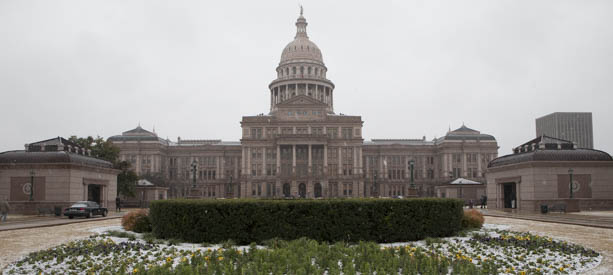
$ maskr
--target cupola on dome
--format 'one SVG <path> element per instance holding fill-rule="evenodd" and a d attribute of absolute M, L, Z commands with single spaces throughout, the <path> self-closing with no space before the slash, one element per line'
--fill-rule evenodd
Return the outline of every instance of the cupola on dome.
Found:
<path fill-rule="evenodd" d="M 297 28 L 297 32 L 294 40 L 287 45 L 284 49 L 281 57 L 280 64 L 282 64 L 296 60 L 307 60 L 314 61 L 323 65 L 323 60 L 321 52 L 319 48 L 316 44 L 309 40 L 306 30 L 306 27 L 308 24 L 302 14 L 302 8 L 301 13 L 296 23 Z"/>

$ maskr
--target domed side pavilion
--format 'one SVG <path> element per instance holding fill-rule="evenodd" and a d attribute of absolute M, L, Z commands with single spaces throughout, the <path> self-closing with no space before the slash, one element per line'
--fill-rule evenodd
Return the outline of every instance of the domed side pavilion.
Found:
<path fill-rule="evenodd" d="M 574 212 L 582 210 L 613 210 L 613 158 L 606 152 L 590 149 L 577 148 L 572 142 L 546 136 L 540 136 L 513 149 L 514 153 L 494 159 L 488 165 L 486 174 L 487 184 L 488 207 L 496 209 L 514 209 L 522 211 L 540 211 L 541 206 L 547 205 L 549 209 L 559 210 L 567 212 Z"/>

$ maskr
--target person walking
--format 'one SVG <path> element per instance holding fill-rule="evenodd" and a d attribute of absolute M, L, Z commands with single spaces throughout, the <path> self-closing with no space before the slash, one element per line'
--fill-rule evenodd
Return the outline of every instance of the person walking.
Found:
<path fill-rule="evenodd" d="M 119 212 L 121 211 L 121 200 L 119 196 L 117 196 L 115 201 L 116 203 L 116 211 Z"/>
<path fill-rule="evenodd" d="M 7 200 L 6 200 L 4 196 L 0 202 L 0 208 L 1 220 L 2 222 L 6 222 L 8 213 L 10 209 L 10 206 Z"/>
<path fill-rule="evenodd" d="M 481 199 L 481 208 L 485 208 L 487 204 L 487 196 L 485 195 L 483 195 Z"/>

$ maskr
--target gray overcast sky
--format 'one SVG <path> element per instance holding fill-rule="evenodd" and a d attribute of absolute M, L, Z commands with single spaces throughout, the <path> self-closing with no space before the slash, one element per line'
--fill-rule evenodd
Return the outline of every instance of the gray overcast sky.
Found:
<path fill-rule="evenodd" d="M 613 1 L 514 1 L 319 1 L 303 0 L 309 37 L 321 48 L 330 79 L 335 83 L 335 112 L 363 116 L 365 138 L 428 138 L 439 137 L 462 124 L 495 136 L 500 144 L 499 155 L 508 154 L 511 148 L 535 137 L 535 118 L 556 111 L 587 111 L 593 113 L 594 142 L 597 149 L 613 152 L 612 94 L 613 80 Z M 284 46 L 294 38 L 298 1 L 44 1 L 0 0 L 0 151 L 22 149 L 23 144 L 57 136 L 88 135 L 108 137 L 133 128 L 139 123 L 150 131 L 154 125 L 159 137 L 240 140 L 240 116 L 267 113 L 269 109 L 268 85 L 276 76 L 275 70 Z"/>

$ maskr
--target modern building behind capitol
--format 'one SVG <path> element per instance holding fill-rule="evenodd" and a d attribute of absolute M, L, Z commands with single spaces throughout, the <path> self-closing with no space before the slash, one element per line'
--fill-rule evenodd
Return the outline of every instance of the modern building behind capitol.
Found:
<path fill-rule="evenodd" d="M 588 112 L 555 112 L 536 119 L 536 137 L 547 136 L 552 137 L 573 142 L 580 148 L 594 149 L 593 136 L 592 113 Z"/>
<path fill-rule="evenodd" d="M 410 161 L 414 162 L 413 175 L 415 184 L 421 196 L 432 196 L 434 186 L 446 183 L 455 178 L 462 177 L 484 182 L 483 173 L 488 162 L 497 156 L 497 143 L 494 137 L 463 126 L 431 141 L 424 139 L 376 139 L 364 142 L 362 135 L 363 122 L 361 116 L 338 114 L 334 112 L 334 84 L 326 77 L 328 69 L 324 63 L 321 51 L 309 38 L 306 31 L 307 21 L 301 13 L 296 23 L 297 30 L 294 39 L 284 48 L 276 71 L 277 77 L 269 86 L 268 99 L 271 105 L 268 113 L 243 117 L 241 122 L 242 138 L 240 142 L 223 142 L 219 140 L 178 140 L 174 142 L 160 138 L 155 134 L 139 127 L 109 139 L 121 148 L 121 159 L 131 162 L 138 174 L 160 173 L 175 187 L 180 186 L 181 192 L 170 191 L 172 196 L 196 196 L 208 198 L 231 197 L 390 197 L 407 195 L 410 184 Z M 196 183 L 193 189 L 193 176 L 192 165 L 196 166 Z"/>

